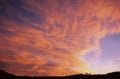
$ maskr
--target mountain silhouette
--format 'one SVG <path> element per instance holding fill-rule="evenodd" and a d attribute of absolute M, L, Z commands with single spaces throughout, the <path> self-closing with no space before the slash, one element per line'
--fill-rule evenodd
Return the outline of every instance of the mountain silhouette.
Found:
<path fill-rule="evenodd" d="M 96 75 L 92 75 L 88 74 L 84 75 L 85 74 L 79 74 L 68 76 L 63 76 L 59 77 L 55 76 L 41 77 L 37 77 L 33 76 L 35 77 L 29 76 L 17 76 L 6 72 L 2 70 L 0 70 L 0 79 L 120 79 L 120 72 L 114 72 L 106 74 L 104 74 L 98 75 L 100 74 Z"/>

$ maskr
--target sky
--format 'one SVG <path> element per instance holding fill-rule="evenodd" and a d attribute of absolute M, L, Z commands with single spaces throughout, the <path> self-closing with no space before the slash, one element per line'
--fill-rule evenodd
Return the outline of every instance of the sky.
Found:
<path fill-rule="evenodd" d="M 16 75 L 39 76 L 62 76 L 83 73 L 88 73 L 99 74 L 117 71 L 120 71 L 120 1 L 118 0 L 61 0 L 0 0 L 0 69 L 11 73 Z"/>

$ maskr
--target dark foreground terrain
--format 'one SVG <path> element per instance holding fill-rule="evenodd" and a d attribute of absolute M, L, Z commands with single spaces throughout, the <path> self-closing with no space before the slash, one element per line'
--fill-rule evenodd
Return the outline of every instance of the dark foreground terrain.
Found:
<path fill-rule="evenodd" d="M 0 79 L 120 79 L 120 72 L 115 72 L 101 75 L 85 75 L 81 74 L 69 76 L 59 77 L 37 77 L 23 76 L 16 76 L 14 75 L 1 70 L 0 71 Z"/>

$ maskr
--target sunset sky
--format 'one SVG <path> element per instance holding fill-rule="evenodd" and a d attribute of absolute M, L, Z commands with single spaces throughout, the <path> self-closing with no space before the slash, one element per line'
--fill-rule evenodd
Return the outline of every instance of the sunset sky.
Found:
<path fill-rule="evenodd" d="M 11 73 L 16 75 L 41 76 L 59 76 L 76 74 L 83 73 L 87 73 L 100 74 L 117 71 L 120 71 L 120 0 L 0 0 L 0 70 L 4 70 Z"/>

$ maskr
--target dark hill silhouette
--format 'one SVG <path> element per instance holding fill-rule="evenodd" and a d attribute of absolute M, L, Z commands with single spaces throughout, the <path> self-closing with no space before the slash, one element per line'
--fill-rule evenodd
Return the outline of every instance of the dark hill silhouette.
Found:
<path fill-rule="evenodd" d="M 39 77 L 25 76 L 17 76 L 6 72 L 2 70 L 0 70 L 0 79 L 120 79 L 120 72 L 116 72 L 105 74 L 98 75 L 94 75 L 86 74 L 87 75 L 80 74 L 68 76 L 59 77 L 55 76 L 43 77 Z"/>

